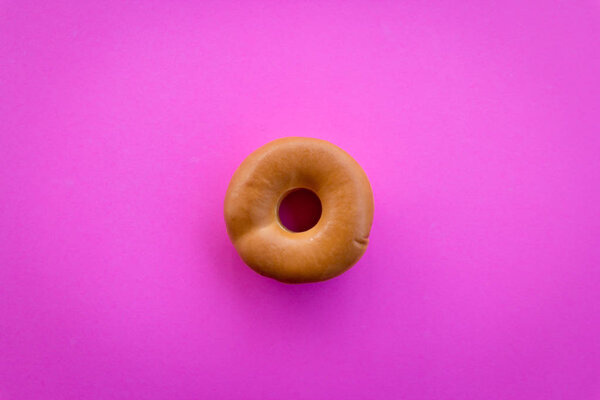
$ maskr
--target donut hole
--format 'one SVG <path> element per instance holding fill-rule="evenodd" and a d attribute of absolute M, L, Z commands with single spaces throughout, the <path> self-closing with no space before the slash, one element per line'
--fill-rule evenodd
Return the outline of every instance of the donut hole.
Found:
<path fill-rule="evenodd" d="M 279 220 L 284 227 L 290 231 L 295 232 L 303 232 L 308 230 L 315 226 L 321 217 L 322 209 L 321 202 L 318 196 L 311 190 L 303 188 L 293 190 L 286 194 L 280 203 L 278 211 Z"/>

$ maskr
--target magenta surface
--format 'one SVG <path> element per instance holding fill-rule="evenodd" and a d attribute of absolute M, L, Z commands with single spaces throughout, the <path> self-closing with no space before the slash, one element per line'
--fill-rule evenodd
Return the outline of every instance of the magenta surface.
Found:
<path fill-rule="evenodd" d="M 0 399 L 20 399 L 600 399 L 600 5 L 597 1 L 421 2 L 324 1 L 320 2 L 161 2 L 3 1 L 0 10 Z M 274 138 L 294 135 L 322 138 L 339 145 L 355 157 L 370 177 L 375 197 L 375 218 L 368 250 L 357 266 L 338 278 L 321 284 L 290 286 L 257 275 L 242 263 L 227 238 L 222 212 L 224 195 L 232 173 L 247 154 Z"/>

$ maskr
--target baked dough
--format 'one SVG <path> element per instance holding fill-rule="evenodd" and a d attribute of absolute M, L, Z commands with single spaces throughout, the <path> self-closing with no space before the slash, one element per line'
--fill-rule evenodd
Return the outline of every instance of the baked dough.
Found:
<path fill-rule="evenodd" d="M 272 141 L 250 154 L 236 170 L 231 180 L 225 197 L 224 212 L 228 235 L 244 262 L 258 273 L 286 283 L 301 283 L 327 280 L 344 272 L 357 262 L 366 250 L 373 217 L 373 195 L 367 176 L 358 163 L 342 149 L 326 141 L 312 138 L 290 137 Z M 305 188 L 314 192 L 320 199 L 322 206 L 321 217 L 315 226 L 303 232 L 293 232 L 285 228 L 279 218 L 279 204 L 288 193 L 299 188 Z"/>

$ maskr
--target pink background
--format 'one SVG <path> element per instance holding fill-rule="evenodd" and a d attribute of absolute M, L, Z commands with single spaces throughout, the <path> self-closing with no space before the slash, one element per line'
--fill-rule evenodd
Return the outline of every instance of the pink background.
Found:
<path fill-rule="evenodd" d="M 102 2 L 98 1 L 2 1 L 0 11 L 0 399 L 600 399 L 600 3 L 585 1 L 435 1 L 366 1 L 210 2 L 196 1 Z M 360 162 L 372 181 L 376 210 L 370 245 L 363 259 L 345 275 L 324 283 L 290 287 L 257 275 L 242 263 L 227 238 L 222 213 L 223 196 L 233 171 L 247 154 L 273 138 L 294 135 L 320 137 L 340 145 Z"/>

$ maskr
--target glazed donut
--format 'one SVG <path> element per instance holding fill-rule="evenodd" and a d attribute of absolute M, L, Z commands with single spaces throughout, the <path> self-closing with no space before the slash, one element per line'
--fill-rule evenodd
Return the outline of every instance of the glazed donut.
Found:
<path fill-rule="evenodd" d="M 342 149 L 326 141 L 312 138 L 289 137 L 272 141 L 250 154 L 236 170 L 231 180 L 225 197 L 224 212 L 228 234 L 235 248 L 245 263 L 260 274 L 286 283 L 301 283 L 327 280 L 344 272 L 357 262 L 366 250 L 374 210 L 372 190 L 366 174 L 357 162 Z M 291 232 L 279 220 L 279 206 L 283 198 L 292 191 L 299 188 L 309 189 L 317 195 L 322 205 L 322 215 L 315 226 L 303 232 Z"/>

